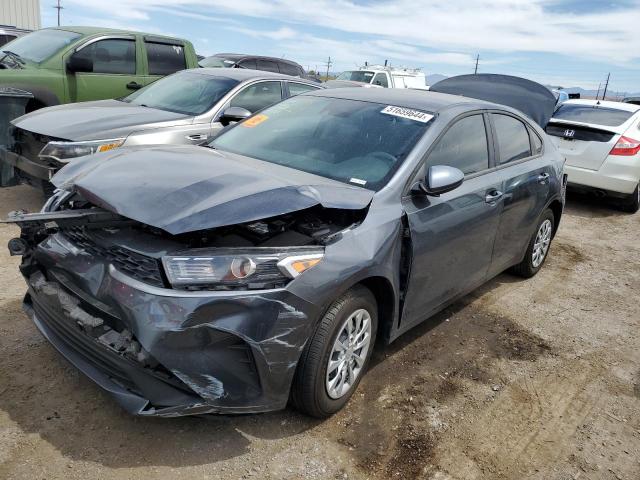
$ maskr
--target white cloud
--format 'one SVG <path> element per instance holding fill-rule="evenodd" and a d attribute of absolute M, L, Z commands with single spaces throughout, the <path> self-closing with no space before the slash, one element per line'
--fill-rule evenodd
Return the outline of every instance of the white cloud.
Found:
<path fill-rule="evenodd" d="M 551 52 L 586 58 L 599 58 L 622 63 L 640 58 L 640 50 L 636 47 L 640 42 L 640 0 L 634 0 L 632 5 L 622 9 L 613 9 L 596 13 L 549 12 L 543 7 L 558 4 L 557 0 L 421 0 L 382 0 L 367 4 L 350 0 L 232 0 L 110 0 L 67 0 L 113 15 L 136 20 L 147 19 L 150 11 L 159 7 L 172 8 L 176 10 L 187 7 L 204 7 L 218 15 L 229 14 L 276 20 L 307 26 L 316 26 L 377 37 L 381 41 L 394 39 L 406 45 L 437 50 L 471 52 L 481 51 L 504 52 Z"/>

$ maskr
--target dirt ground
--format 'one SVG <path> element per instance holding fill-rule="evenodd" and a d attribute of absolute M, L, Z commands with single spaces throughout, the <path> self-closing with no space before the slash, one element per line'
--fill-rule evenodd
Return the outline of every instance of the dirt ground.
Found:
<path fill-rule="evenodd" d="M 584 197 L 570 196 L 560 231 L 553 244 L 546 265 L 535 279 L 523 280 L 504 274 L 387 347 L 377 347 L 372 366 L 347 408 L 326 422 L 313 421 L 291 410 L 254 416 L 142 419 L 128 416 L 101 390 L 64 361 L 40 335 L 20 309 L 25 286 L 17 271 L 18 258 L 8 256 L 5 245 L 18 229 L 0 225 L 0 479 L 227 479 L 248 478 L 283 479 L 532 479 L 536 480 L 615 479 L 638 480 L 640 471 L 640 214 L 628 215 Z M 29 187 L 0 188 L 0 216 L 20 207 L 35 212 L 42 199 Z"/>

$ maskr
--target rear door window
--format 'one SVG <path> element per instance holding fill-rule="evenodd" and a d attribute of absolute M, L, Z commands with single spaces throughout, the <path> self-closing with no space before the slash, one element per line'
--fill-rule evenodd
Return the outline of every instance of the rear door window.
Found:
<path fill-rule="evenodd" d="M 136 74 L 136 52 L 134 39 L 104 39 L 90 44 L 76 52 L 74 56 L 87 59 L 93 61 L 93 73 L 118 74 Z"/>
<path fill-rule="evenodd" d="M 256 61 L 257 67 L 258 70 L 279 73 L 279 71 L 277 63 L 273 61 L 261 59 L 257 59 Z"/>
<path fill-rule="evenodd" d="M 376 74 L 372 82 L 372 84 L 381 86 L 387 88 L 388 88 L 388 84 L 387 75 L 384 73 L 380 73 Z"/>
<path fill-rule="evenodd" d="M 294 76 L 300 76 L 303 74 L 302 73 L 299 68 L 294 65 L 287 63 L 283 62 L 279 62 L 279 67 L 280 73 L 287 75 Z"/>
<path fill-rule="evenodd" d="M 160 43 L 145 41 L 145 46 L 147 54 L 149 75 L 168 75 L 186 68 L 185 54 L 183 45 Z"/>
<path fill-rule="evenodd" d="M 427 166 L 444 165 L 459 168 L 466 176 L 489 168 L 489 157 L 488 144 L 484 119 L 482 114 L 476 114 L 464 118 L 453 124 L 439 140 L 427 159 Z"/>
<path fill-rule="evenodd" d="M 607 126 L 619 126 L 626 122 L 633 114 L 633 112 L 611 108 L 589 105 L 569 104 L 565 103 L 553 114 L 553 119 Z"/>
<path fill-rule="evenodd" d="M 256 83 L 248 86 L 239 92 L 230 102 L 230 106 L 244 108 L 253 113 L 278 102 L 282 99 L 282 93 L 281 82 L 277 81 L 267 81 Z"/>
<path fill-rule="evenodd" d="M 319 87 L 312 86 L 307 84 L 303 84 L 294 82 L 289 82 L 288 85 L 289 89 L 289 93 L 291 97 L 310 91 L 319 89 Z"/>
<path fill-rule="evenodd" d="M 524 123 L 511 116 L 499 114 L 492 114 L 495 129 L 498 143 L 499 155 L 499 163 L 503 164 L 526 158 L 531 156 L 531 150 L 530 139 L 527 128 Z"/>

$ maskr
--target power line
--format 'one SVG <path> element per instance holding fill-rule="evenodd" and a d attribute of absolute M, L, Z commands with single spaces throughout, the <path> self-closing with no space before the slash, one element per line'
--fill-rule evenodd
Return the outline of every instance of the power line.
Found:
<path fill-rule="evenodd" d="M 65 7 L 61 6 L 61 0 L 57 0 L 57 6 L 56 4 L 53 8 L 57 9 L 57 25 L 59 26 L 62 24 L 60 23 L 61 17 L 61 10 Z"/>

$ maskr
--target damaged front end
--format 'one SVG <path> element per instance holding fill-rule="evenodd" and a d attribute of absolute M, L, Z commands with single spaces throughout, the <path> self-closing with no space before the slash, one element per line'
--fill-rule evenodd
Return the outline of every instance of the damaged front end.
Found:
<path fill-rule="evenodd" d="M 45 337 L 74 365 L 113 395 L 124 408 L 135 414 L 168 416 L 203 413 L 245 413 L 284 409 L 297 360 L 324 306 L 311 295 L 300 296 L 290 287 L 303 272 L 322 264 L 326 249 L 361 222 L 367 209 L 327 208 L 318 204 L 303 209 L 240 223 L 173 233 L 97 206 L 79 189 L 59 190 L 38 214 L 14 212 L 7 221 L 21 226 L 21 237 L 10 241 L 10 252 L 23 258 L 20 268 L 29 285 L 24 308 Z"/>

